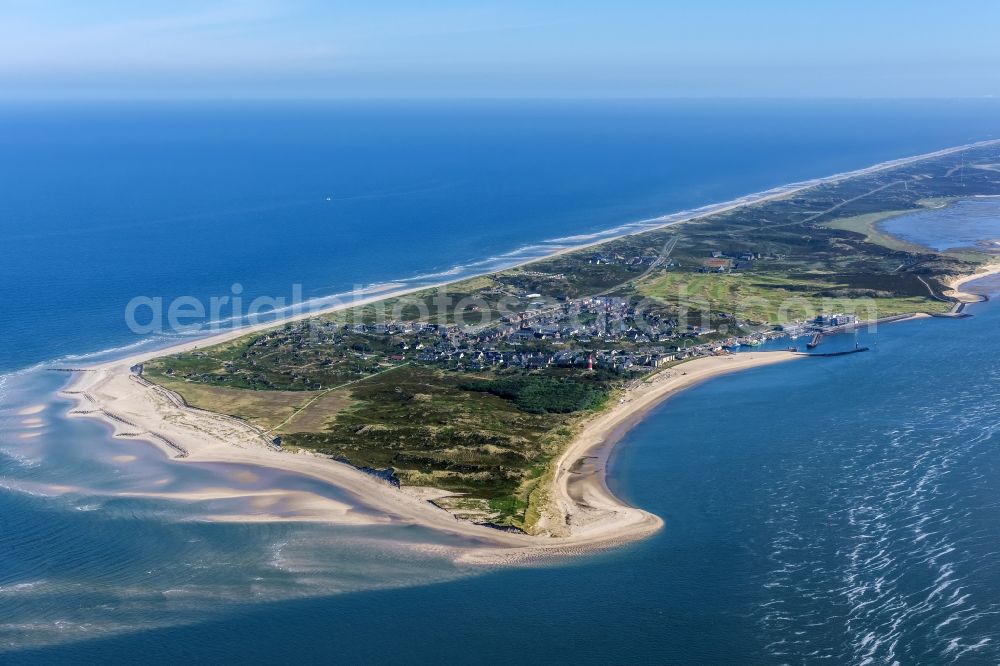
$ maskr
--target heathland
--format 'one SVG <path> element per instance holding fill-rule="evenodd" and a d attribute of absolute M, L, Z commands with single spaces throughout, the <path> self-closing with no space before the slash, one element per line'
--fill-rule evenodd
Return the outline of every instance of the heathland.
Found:
<path fill-rule="evenodd" d="M 1000 196 L 998 171 L 973 166 L 1000 163 L 1000 146 L 985 144 L 828 181 L 774 198 L 568 252 L 511 269 L 253 332 L 216 345 L 164 356 L 143 364 L 142 376 L 179 395 L 188 405 L 244 420 L 280 450 L 302 450 L 340 460 L 397 485 L 434 488 L 433 502 L 459 517 L 486 524 L 533 533 L 540 531 L 557 462 L 585 426 L 660 372 L 695 357 L 724 355 L 786 332 L 822 330 L 908 313 L 945 313 L 955 306 L 949 283 L 957 276 L 973 273 L 992 257 L 980 248 L 939 252 L 886 235 L 877 224 L 889 217 L 974 196 Z"/>

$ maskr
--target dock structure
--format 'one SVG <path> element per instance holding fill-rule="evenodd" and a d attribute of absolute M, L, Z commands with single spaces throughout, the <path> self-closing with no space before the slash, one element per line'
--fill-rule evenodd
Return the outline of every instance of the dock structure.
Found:
<path fill-rule="evenodd" d="M 823 338 L 823 332 L 817 332 L 813 337 L 809 343 L 807 343 L 807 349 L 813 349 L 817 347 L 821 342 Z"/>
<path fill-rule="evenodd" d="M 974 294 L 979 299 L 976 301 L 968 301 L 954 300 L 953 306 L 948 312 L 942 313 L 932 313 L 932 316 L 943 318 L 965 318 L 973 316 L 970 312 L 966 312 L 966 308 L 971 304 L 988 302 L 990 298 L 988 294 Z"/>
<path fill-rule="evenodd" d="M 967 306 L 971 303 L 960 301 L 956 301 L 952 308 L 948 312 L 942 313 L 932 313 L 932 316 L 942 318 L 967 318 L 973 316 L 972 314 L 965 311 Z M 987 297 L 983 296 L 982 302 L 989 299 Z"/>
<path fill-rule="evenodd" d="M 859 346 L 855 348 L 848 350 L 834 352 L 820 353 L 812 353 L 814 354 L 798 352 L 797 355 L 802 356 L 821 358 L 819 357 L 833 357 L 842 356 L 870 351 L 871 348 Z"/>

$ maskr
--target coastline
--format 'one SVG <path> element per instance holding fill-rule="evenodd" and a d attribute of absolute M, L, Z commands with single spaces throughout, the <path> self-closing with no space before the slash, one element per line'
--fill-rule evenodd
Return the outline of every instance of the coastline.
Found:
<path fill-rule="evenodd" d="M 77 403 L 70 415 L 97 418 L 111 426 L 114 436 L 151 442 L 172 456 L 182 451 L 184 461 L 250 464 L 293 472 L 336 485 L 369 506 L 398 520 L 468 537 L 481 544 L 457 558 L 470 563 L 508 563 L 549 554 L 568 554 L 610 546 L 638 539 L 658 530 L 664 524 L 658 517 L 627 504 L 610 493 L 605 478 L 607 456 L 622 435 L 654 406 L 675 393 L 719 375 L 797 358 L 789 352 L 748 352 L 730 356 L 700 358 L 658 373 L 624 395 L 619 404 L 586 420 L 579 434 L 553 465 L 548 510 L 539 523 L 548 534 L 537 536 L 504 532 L 458 520 L 420 497 L 420 489 L 397 490 L 343 463 L 304 453 L 296 454 L 273 450 L 255 428 L 232 417 L 187 408 L 171 399 L 169 390 L 144 385 L 132 377 L 129 367 L 152 358 L 216 344 L 295 321 L 450 284 L 474 277 L 469 275 L 437 283 L 399 289 L 300 313 L 273 321 L 230 329 L 163 348 L 91 366 L 76 376 L 65 390 Z M 868 168 L 785 186 L 715 205 L 647 220 L 661 224 L 569 247 L 509 267 L 521 266 L 618 239 L 793 195 L 801 190 L 972 148 L 999 142 L 993 139 L 875 165 Z M 312 503 L 301 520 L 340 522 L 351 520 L 350 508 Z M 1000 271 L 1000 264 L 990 264 L 987 269 L 951 282 L 955 295 L 963 283 Z M 295 518 L 267 514 L 244 517 L 248 520 L 286 520 Z M 196 501 L 195 495 L 175 498 Z"/>
<path fill-rule="evenodd" d="M 957 276 L 948 281 L 949 290 L 944 295 L 954 298 L 963 303 L 970 303 L 981 302 L 984 298 L 980 295 L 960 291 L 964 285 L 977 280 L 1000 274 L 1000 261 L 985 264 L 978 270 L 971 274 Z"/>
<path fill-rule="evenodd" d="M 578 435 L 557 460 L 551 486 L 554 497 L 550 505 L 558 508 L 557 513 L 544 516 L 553 532 L 564 529 L 564 535 L 525 549 L 489 549 L 467 553 L 459 559 L 464 562 L 508 564 L 548 555 L 566 555 L 611 547 L 643 538 L 661 529 L 664 524 L 662 518 L 626 503 L 615 495 L 607 485 L 607 461 L 620 440 L 653 409 L 672 396 L 719 376 L 794 360 L 804 356 L 792 352 L 768 351 L 698 358 L 659 372 L 622 396 L 618 405 L 594 416 L 586 422 Z"/>
<path fill-rule="evenodd" d="M 1000 139 L 989 139 L 883 162 L 859 169 L 792 183 L 745 195 L 726 201 L 637 221 L 623 226 L 650 225 L 576 244 L 560 247 L 544 255 L 498 267 L 419 285 L 406 285 L 407 280 L 395 279 L 367 286 L 347 293 L 321 297 L 285 308 L 293 313 L 267 322 L 245 324 L 226 329 L 210 328 L 201 335 L 195 335 L 191 339 L 93 364 L 82 363 L 85 368 L 99 368 L 123 362 L 136 363 L 159 356 L 189 351 L 203 345 L 213 345 L 256 332 L 309 318 L 369 304 L 382 300 L 410 295 L 421 291 L 436 289 L 499 271 L 526 266 L 566 254 L 636 235 L 655 231 L 741 208 L 781 199 L 811 188 L 898 167 L 979 147 L 1000 144 Z M 330 305 L 311 307 L 313 301 L 326 301 L 342 298 L 351 300 L 337 300 Z M 105 352 L 95 352 L 89 355 L 103 355 Z M 297 307 L 304 308 L 303 312 L 296 312 Z M 40 364 L 34 367 L 44 367 L 49 364 Z M 389 287 L 400 287 L 390 290 L 384 290 Z"/>
<path fill-rule="evenodd" d="M 619 500 L 607 487 L 605 475 L 607 456 L 627 430 L 667 397 L 718 376 L 802 357 L 790 352 L 748 352 L 736 355 L 701 357 L 663 371 L 623 394 L 618 404 L 586 420 L 578 435 L 557 460 L 550 484 L 555 511 L 544 518 L 545 533 L 534 535 L 505 532 L 458 519 L 428 502 L 420 489 L 397 489 L 344 463 L 311 454 L 278 451 L 267 446 L 252 427 L 230 417 L 191 409 L 170 400 L 166 390 L 136 381 L 127 363 L 117 363 L 80 373 L 68 394 L 77 404 L 69 415 L 75 418 L 97 418 L 111 427 L 114 437 L 149 442 L 179 462 L 251 465 L 295 473 L 335 485 L 358 499 L 361 504 L 389 516 L 388 522 L 419 525 L 471 539 L 471 545 L 455 555 L 458 562 L 483 565 L 511 564 L 549 556 L 563 556 L 611 547 L 643 538 L 663 527 L 661 518 Z M 300 495 L 290 498 L 297 515 L 281 515 L 268 511 L 269 505 L 260 505 L 261 513 L 225 517 L 232 522 L 290 520 L 348 524 L 379 522 L 357 514 L 341 502 L 308 500 Z M 169 498 L 188 502 L 227 496 L 226 489 L 215 488 L 208 492 L 170 494 Z M 131 492 L 128 496 L 165 498 L 164 494 L 155 491 Z M 579 464 L 599 460 L 586 474 L 581 474 Z M 233 489 L 231 497 L 244 497 L 247 493 Z M 259 493 L 277 502 L 273 493 Z M 185 453 L 181 458 L 174 447 L 181 447 Z"/>

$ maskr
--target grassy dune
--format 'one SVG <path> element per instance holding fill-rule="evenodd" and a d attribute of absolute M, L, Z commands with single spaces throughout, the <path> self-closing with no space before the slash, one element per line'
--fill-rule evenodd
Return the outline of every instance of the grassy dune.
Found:
<path fill-rule="evenodd" d="M 688 322 L 743 334 L 830 312 L 857 313 L 862 319 L 948 309 L 940 297 L 949 276 L 972 272 L 985 256 L 974 253 L 940 253 L 888 236 L 877 227 L 881 220 L 977 194 L 1000 195 L 1000 171 L 967 168 L 960 182 L 951 176 L 962 159 L 996 162 L 993 147 L 928 160 L 820 186 L 772 201 L 715 214 L 677 226 L 636 235 L 413 295 L 407 308 L 399 298 L 250 335 L 213 348 L 161 358 L 147 365 L 147 377 L 179 392 L 191 405 L 236 416 L 281 433 L 286 443 L 345 459 L 356 465 L 394 469 L 402 484 L 438 486 L 456 494 L 438 502 L 462 516 L 533 529 L 547 502 L 552 463 L 584 421 L 628 383 L 655 370 L 602 368 L 591 374 L 579 365 L 475 365 L 466 360 L 423 359 L 424 350 L 550 354 L 572 349 L 574 353 L 639 354 L 653 346 L 666 357 L 689 336 Z M 380 311 L 393 320 L 449 325 L 467 314 L 466 323 L 500 326 L 500 309 L 516 313 L 509 326 L 538 305 L 551 310 L 609 293 L 658 328 L 647 337 L 626 334 L 633 322 L 620 317 L 595 334 L 567 333 L 568 338 L 513 340 L 509 330 L 482 340 L 465 330 L 387 331 L 354 326 L 360 322 L 380 322 Z M 705 272 L 714 254 L 722 254 L 735 264 L 732 273 Z M 612 318 L 606 311 L 589 310 L 572 326 L 589 327 Z M 450 306 L 439 307 L 446 291 Z"/>
<path fill-rule="evenodd" d="M 856 314 L 860 317 L 870 319 L 914 312 L 938 312 L 947 310 L 950 305 L 928 299 L 924 296 L 897 296 L 891 295 L 863 297 L 863 291 L 836 275 L 822 274 L 792 276 L 758 272 L 720 274 L 708 273 L 672 272 L 661 275 L 642 284 L 639 289 L 644 295 L 655 298 L 675 307 L 709 307 L 714 310 L 736 314 L 739 320 L 773 325 L 812 318 L 823 312 L 842 312 Z M 838 295 L 854 289 L 854 297 Z"/>

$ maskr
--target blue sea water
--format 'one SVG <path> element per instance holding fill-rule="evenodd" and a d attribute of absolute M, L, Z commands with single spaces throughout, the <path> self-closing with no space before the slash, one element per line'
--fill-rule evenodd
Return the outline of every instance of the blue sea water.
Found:
<path fill-rule="evenodd" d="M 706 383 L 661 405 L 615 449 L 609 482 L 617 494 L 665 518 L 665 529 L 646 541 L 602 554 L 527 569 L 485 570 L 457 565 L 448 557 L 457 540 L 403 525 L 230 524 L 203 520 L 241 508 L 225 501 L 173 501 L 168 495 L 210 487 L 295 489 L 349 502 L 339 491 L 292 475 L 234 466 L 180 466 L 140 443 L 111 439 L 98 423 L 64 417 L 69 404 L 53 396 L 66 379 L 59 373 L 11 369 L 138 342 L 123 324 L 124 303 L 135 295 L 225 295 L 239 281 L 248 294 L 282 295 L 296 282 L 316 297 L 366 284 L 442 272 L 563 237 L 590 234 L 641 218 L 997 134 L 1000 118 L 992 104 L 694 103 L 647 104 L 273 107 L 4 109 L 0 142 L 2 251 L 0 393 L 0 662 L 14 664 L 209 661 L 219 663 L 403 661 L 750 663 L 996 663 L 1000 657 L 1000 435 L 996 333 L 1000 312 L 993 303 L 973 307 L 973 319 L 916 321 L 881 327 L 871 353 L 763 368 Z M 164 498 L 128 497 L 123 490 L 161 487 Z"/>
<path fill-rule="evenodd" d="M 985 247 L 996 250 L 1000 244 L 1000 200 L 993 196 L 959 201 L 947 206 L 891 218 L 880 225 L 886 232 L 924 246 L 940 250 L 947 250 L 956 248 Z"/>
<path fill-rule="evenodd" d="M 0 109 L 0 332 L 0 373 L 71 354 L 91 353 L 140 341 L 125 323 L 125 307 L 134 297 L 229 297 L 236 282 L 246 303 L 258 295 L 291 298 L 296 283 L 308 299 L 402 278 L 455 274 L 461 266 L 489 267 L 491 259 L 530 256 L 547 249 L 545 241 L 594 233 L 647 217 L 708 204 L 795 181 L 867 166 L 873 163 L 1000 135 L 1000 103 L 986 102 L 765 102 L 359 103 L 328 105 L 146 105 L 6 106 Z"/>

